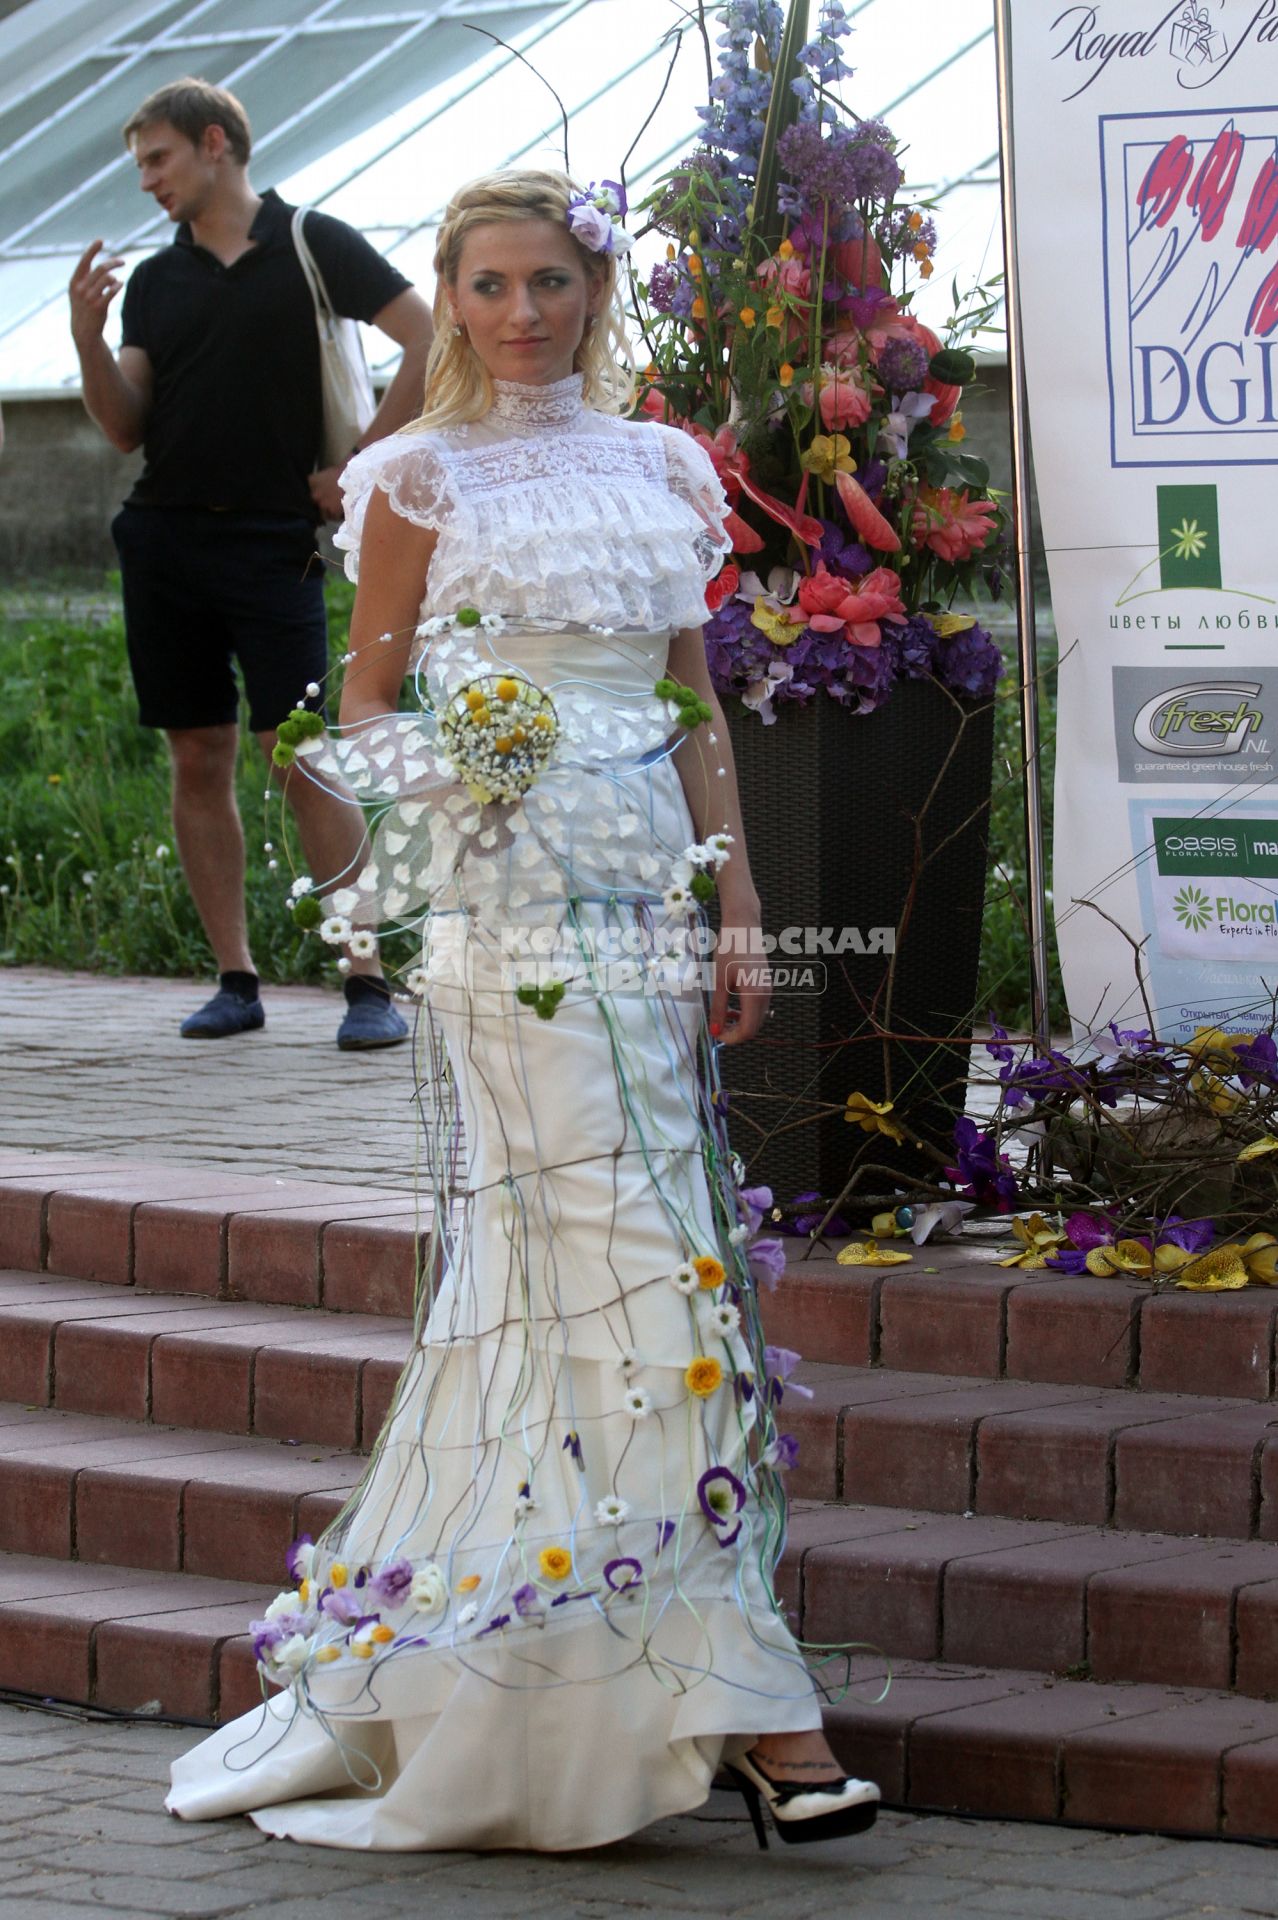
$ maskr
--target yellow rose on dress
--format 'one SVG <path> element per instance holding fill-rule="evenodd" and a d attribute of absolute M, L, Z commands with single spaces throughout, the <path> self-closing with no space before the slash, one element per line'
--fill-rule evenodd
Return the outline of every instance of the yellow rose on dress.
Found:
<path fill-rule="evenodd" d="M 691 1263 L 698 1277 L 700 1288 L 711 1291 L 723 1284 L 725 1277 L 725 1270 L 722 1263 L 715 1256 L 703 1255 L 695 1258 Z"/>
<path fill-rule="evenodd" d="M 542 1549 L 539 1555 L 539 1568 L 544 1577 L 550 1580 L 558 1581 L 568 1577 L 572 1570 L 572 1556 L 570 1550 L 564 1547 L 553 1546 Z"/>
<path fill-rule="evenodd" d="M 711 1357 L 697 1356 L 685 1371 L 685 1383 L 690 1393 L 697 1397 L 706 1398 L 718 1390 L 723 1380 L 723 1370 L 718 1360 Z"/>

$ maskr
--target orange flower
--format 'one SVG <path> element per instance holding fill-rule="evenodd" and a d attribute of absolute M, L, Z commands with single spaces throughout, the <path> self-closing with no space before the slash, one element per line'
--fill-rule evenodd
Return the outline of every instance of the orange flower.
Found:
<path fill-rule="evenodd" d="M 707 316 L 707 308 L 703 297 L 697 296 L 693 301 L 690 309 L 691 317 L 695 320 L 703 321 Z"/>
<path fill-rule="evenodd" d="M 747 306 L 740 310 L 739 317 L 741 325 L 748 330 L 753 328 L 756 323 L 757 317 L 756 310 L 751 307 Z"/>
<path fill-rule="evenodd" d="M 722 1263 L 713 1256 L 703 1255 L 695 1258 L 692 1264 L 698 1275 L 701 1289 L 712 1290 L 724 1283 L 725 1271 Z"/>
<path fill-rule="evenodd" d="M 780 367 L 778 376 L 780 384 L 783 388 L 789 388 L 793 382 L 795 371 L 792 365 L 787 362 Z"/>
<path fill-rule="evenodd" d="M 773 304 L 766 312 L 766 325 L 771 328 L 780 329 L 784 321 L 784 309 L 779 305 Z"/>
<path fill-rule="evenodd" d="M 723 1380 L 723 1371 L 719 1361 L 711 1357 L 697 1356 L 685 1371 L 685 1383 L 690 1393 L 697 1397 L 706 1398 L 718 1390 Z"/>
<path fill-rule="evenodd" d="M 456 1591 L 461 1593 L 470 1592 L 479 1587 L 482 1577 L 478 1574 L 471 1574 L 461 1578 L 457 1583 Z"/>

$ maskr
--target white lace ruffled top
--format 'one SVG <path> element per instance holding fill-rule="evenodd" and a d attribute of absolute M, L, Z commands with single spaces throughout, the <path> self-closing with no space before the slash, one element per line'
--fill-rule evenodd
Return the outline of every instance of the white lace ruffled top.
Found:
<path fill-rule="evenodd" d="M 712 465 L 700 447 L 680 429 L 603 415 L 584 404 L 580 374 L 544 387 L 496 381 L 494 404 L 479 421 L 442 430 L 406 431 L 375 442 L 349 462 L 341 478 L 347 516 L 335 539 L 355 580 L 364 518 L 374 488 L 383 489 L 398 514 L 439 534 L 422 605 L 422 617 L 453 613 L 466 604 L 507 618 L 655 633 L 700 625 L 706 618 L 704 584 L 718 569 L 732 545 L 723 527 L 727 503 Z"/>

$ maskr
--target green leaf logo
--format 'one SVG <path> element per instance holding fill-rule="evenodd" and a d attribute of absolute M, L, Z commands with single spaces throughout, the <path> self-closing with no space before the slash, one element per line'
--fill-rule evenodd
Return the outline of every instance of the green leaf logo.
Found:
<path fill-rule="evenodd" d="M 1214 919 L 1214 910 L 1210 899 L 1200 888 L 1187 886 L 1177 891 L 1172 903 L 1175 916 L 1188 930 L 1196 932 L 1204 930 Z"/>

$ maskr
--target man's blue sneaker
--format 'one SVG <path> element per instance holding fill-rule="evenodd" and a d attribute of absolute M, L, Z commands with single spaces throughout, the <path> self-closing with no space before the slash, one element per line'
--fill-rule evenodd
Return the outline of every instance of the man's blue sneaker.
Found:
<path fill-rule="evenodd" d="M 407 1025 L 387 995 L 377 992 L 361 994 L 349 1003 L 337 1035 L 337 1046 L 343 1050 L 368 1050 L 396 1045 L 408 1039 L 409 1031 Z"/>
<path fill-rule="evenodd" d="M 217 1039 L 263 1028 L 265 1021 L 265 1012 L 260 999 L 247 1000 L 231 990 L 221 989 L 203 1006 L 184 1020 L 180 1027 L 180 1036 L 195 1039 Z"/>

